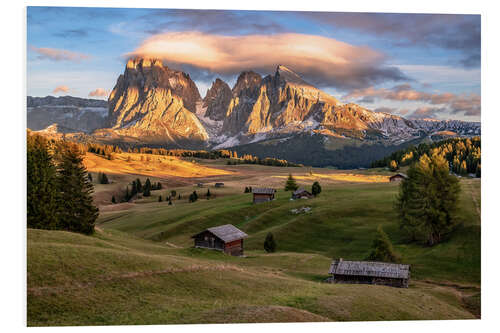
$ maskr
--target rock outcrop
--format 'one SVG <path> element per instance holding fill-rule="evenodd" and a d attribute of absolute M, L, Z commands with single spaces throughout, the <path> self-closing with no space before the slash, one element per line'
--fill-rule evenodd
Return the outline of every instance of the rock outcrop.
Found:
<path fill-rule="evenodd" d="M 212 84 L 211 88 L 209 88 L 205 97 L 203 100 L 203 105 L 206 109 L 205 116 L 212 120 L 221 121 L 225 119 L 227 110 L 232 98 L 232 93 L 231 89 L 228 84 L 219 78 L 217 78 Z"/>
<path fill-rule="evenodd" d="M 192 141 L 204 141 L 208 139 L 206 131 L 194 113 L 196 109 L 196 105 L 201 99 L 196 85 L 187 74 L 173 70 L 163 65 L 159 59 L 137 58 L 128 60 L 124 73 L 119 77 L 115 86 L 109 97 L 109 125 L 118 134 L 141 138 L 147 141 L 169 142 Z"/>

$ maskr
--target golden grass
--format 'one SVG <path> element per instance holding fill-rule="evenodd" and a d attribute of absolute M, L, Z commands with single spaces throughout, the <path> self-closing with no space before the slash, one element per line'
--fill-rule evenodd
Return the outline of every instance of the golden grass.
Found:
<path fill-rule="evenodd" d="M 201 177 L 225 175 L 233 174 L 233 172 L 217 168 L 204 166 L 172 156 L 166 156 L 146 154 L 125 153 L 115 154 L 113 161 L 106 158 L 92 153 L 86 153 L 84 160 L 84 164 L 88 171 L 93 172 L 101 172 L 113 174 L 134 174 L 155 177 L 180 177 L 184 178 Z"/>
<path fill-rule="evenodd" d="M 373 174 L 373 175 L 364 174 L 342 173 L 336 173 L 320 174 L 322 173 L 314 173 L 311 175 L 294 175 L 293 177 L 297 180 L 313 181 L 320 180 L 328 180 L 346 182 L 369 183 L 385 183 L 389 182 L 389 176 Z M 272 176 L 278 178 L 286 178 L 289 176 Z"/>

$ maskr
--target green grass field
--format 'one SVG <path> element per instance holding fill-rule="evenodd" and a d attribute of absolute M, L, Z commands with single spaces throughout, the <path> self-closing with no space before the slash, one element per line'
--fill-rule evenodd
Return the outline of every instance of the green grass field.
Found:
<path fill-rule="evenodd" d="M 433 247 L 407 243 L 397 224 L 393 203 L 398 190 L 397 184 L 383 183 L 327 182 L 323 184 L 323 192 L 316 199 L 289 201 L 290 193 L 279 190 L 275 202 L 251 205 L 251 194 L 243 194 L 243 187 L 252 180 L 239 173 L 224 189 L 209 189 L 218 196 L 212 200 L 201 199 L 197 202 L 175 201 L 173 205 L 157 201 L 157 196 L 173 189 L 185 195 L 195 189 L 203 195 L 207 190 L 186 186 L 153 192 L 152 197 L 109 209 L 102 209 L 96 234 L 91 237 L 59 231 L 28 230 L 28 325 L 33 326 L 45 325 L 142 324 L 327 321 L 438 319 L 456 319 L 477 318 L 480 314 L 480 180 L 461 178 L 462 190 L 460 205 L 462 226 L 443 243 Z M 408 289 L 366 285 L 340 285 L 324 283 L 332 257 L 359 260 L 367 256 L 378 224 L 384 228 L 404 262 L 412 265 L 412 279 Z M 190 236 L 208 227 L 227 223 L 233 224 L 250 235 L 245 241 L 245 257 L 232 257 L 214 251 L 193 249 Z M 231 166 L 232 169 L 248 170 L 252 177 L 274 173 L 287 174 L 291 169 L 256 166 Z M 268 254 L 263 251 L 263 242 L 268 231 L 274 234 L 278 248 L 276 253 Z M 305 206 L 312 207 L 310 213 L 294 215 L 289 210 Z M 374 170 L 363 170 L 358 173 L 371 174 Z M 311 186 L 309 181 L 301 181 L 303 185 Z"/>

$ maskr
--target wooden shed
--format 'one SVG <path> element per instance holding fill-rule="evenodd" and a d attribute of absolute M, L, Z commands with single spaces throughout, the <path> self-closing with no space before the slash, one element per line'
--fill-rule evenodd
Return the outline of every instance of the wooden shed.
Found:
<path fill-rule="evenodd" d="M 215 249 L 234 256 L 239 256 L 243 255 L 243 239 L 247 237 L 248 235 L 231 224 L 227 224 L 225 225 L 209 228 L 199 233 L 192 236 L 194 240 L 194 247 L 199 248 Z"/>
<path fill-rule="evenodd" d="M 332 276 L 326 281 L 333 283 L 373 284 L 407 288 L 410 277 L 410 265 L 379 262 L 357 261 L 345 261 L 341 259 L 333 260 L 328 273 Z"/>
<path fill-rule="evenodd" d="M 254 188 L 252 189 L 253 197 L 253 202 L 254 204 L 258 203 L 267 202 L 273 200 L 274 200 L 275 196 L 276 190 L 272 188 Z"/>
<path fill-rule="evenodd" d="M 389 178 L 390 182 L 395 182 L 403 180 L 408 178 L 408 176 L 406 174 L 402 173 L 398 173 L 394 175 Z"/>
<path fill-rule="evenodd" d="M 313 198 L 313 197 L 312 193 L 311 193 L 306 190 L 302 188 L 300 188 L 298 189 L 292 193 L 292 199 L 302 199 L 302 198 L 306 199 Z"/>

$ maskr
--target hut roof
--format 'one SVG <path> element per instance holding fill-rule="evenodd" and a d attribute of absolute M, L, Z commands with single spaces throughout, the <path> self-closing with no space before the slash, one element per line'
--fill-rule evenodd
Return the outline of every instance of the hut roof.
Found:
<path fill-rule="evenodd" d="M 223 225 L 206 229 L 206 230 L 210 232 L 219 238 L 223 241 L 227 243 L 236 240 L 246 238 L 248 235 L 234 226 L 230 224 L 225 224 L 227 225 Z M 199 233 L 191 237 L 193 238 L 199 234 Z"/>
<path fill-rule="evenodd" d="M 391 178 L 399 176 L 405 178 L 405 179 L 409 177 L 405 174 L 403 173 L 398 173 L 390 177 Z"/>
<path fill-rule="evenodd" d="M 341 259 L 339 260 L 333 260 L 333 261 L 330 267 L 329 274 L 351 275 L 360 276 L 384 277 L 387 278 L 396 278 L 409 279 L 410 265 L 379 262 L 357 261 L 345 261 Z"/>
<path fill-rule="evenodd" d="M 303 193 L 312 194 L 303 188 L 300 188 L 293 192 L 294 195 L 297 195 Z"/>
<path fill-rule="evenodd" d="M 252 193 L 261 194 L 273 194 L 277 191 L 275 189 L 271 188 L 253 188 L 252 191 Z"/>

